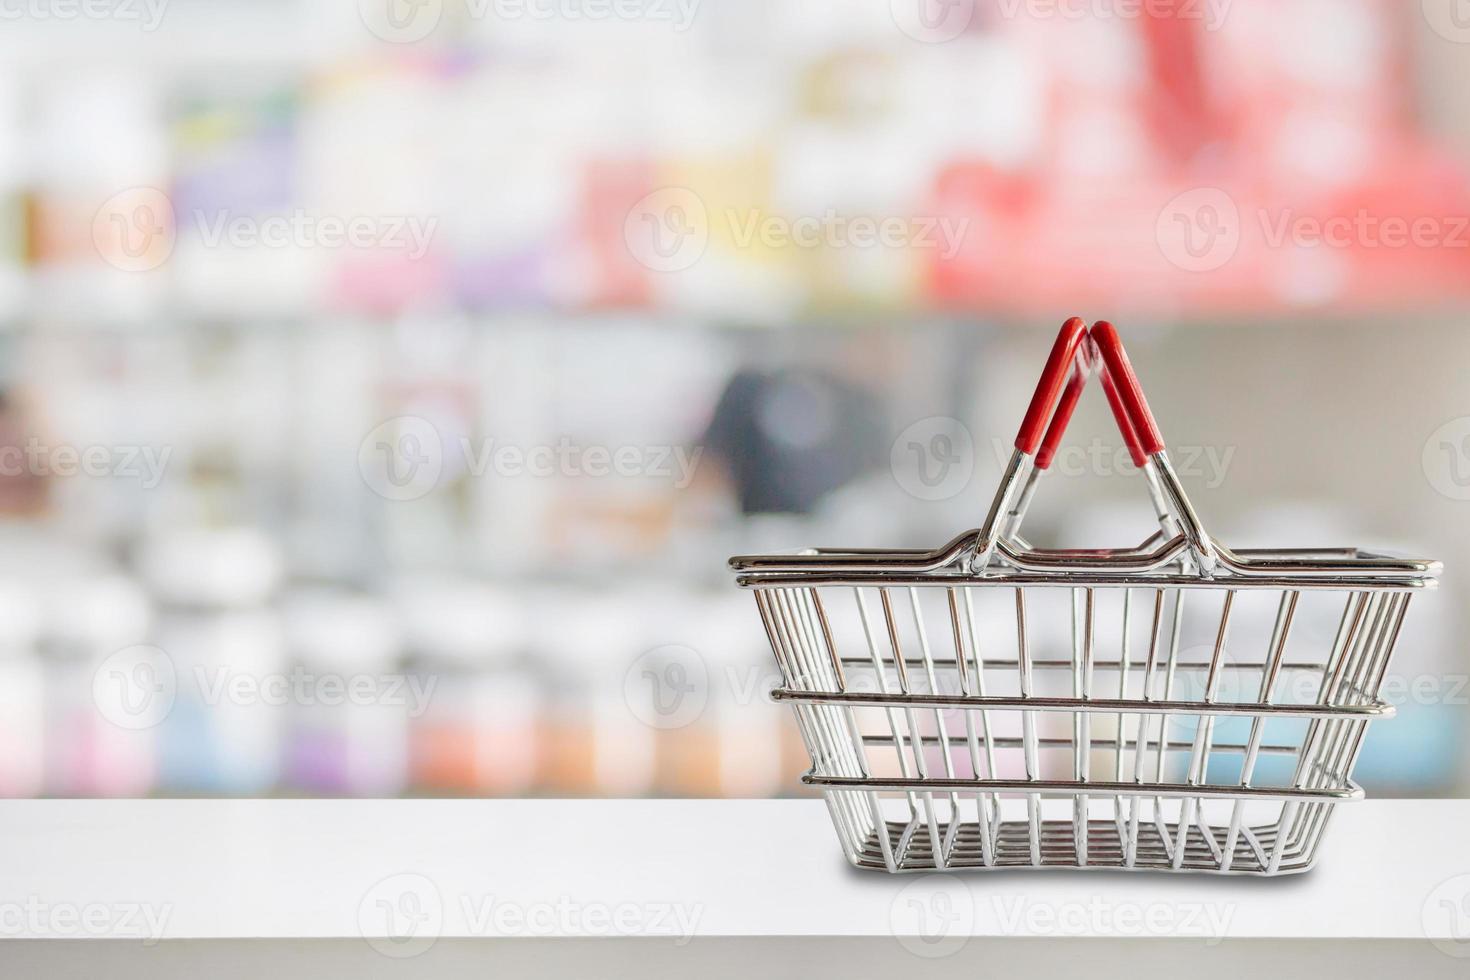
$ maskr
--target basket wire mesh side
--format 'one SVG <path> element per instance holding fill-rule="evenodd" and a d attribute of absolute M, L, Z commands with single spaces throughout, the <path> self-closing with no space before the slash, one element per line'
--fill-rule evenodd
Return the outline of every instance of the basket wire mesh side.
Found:
<path fill-rule="evenodd" d="M 1075 318 L 1062 327 L 984 525 L 933 551 L 825 550 L 731 559 L 739 585 L 752 590 L 784 683 L 772 696 L 792 704 L 813 765 L 803 782 L 821 788 L 843 848 L 853 865 L 892 872 L 979 868 L 1101 868 L 1275 875 L 1310 869 L 1336 804 L 1363 796 L 1351 777 L 1368 722 L 1394 713 L 1378 694 L 1412 594 L 1434 585 L 1439 563 L 1345 549 L 1231 550 L 1207 535 L 1180 485 L 1116 333 L 1106 322 L 1087 329 Z M 1020 534 L 1022 518 L 1090 373 L 1099 374 L 1121 432 L 1149 491 L 1160 530 L 1136 548 L 1080 551 L 1034 549 Z"/>
<path fill-rule="evenodd" d="M 1026 587 L 1001 588 L 1014 602 L 1014 639 L 1007 649 L 982 650 L 975 626 L 974 586 L 939 586 L 943 611 L 922 607 L 919 586 L 757 589 L 757 603 L 783 675 L 782 698 L 792 702 L 814 766 L 805 781 L 823 788 L 845 851 L 855 865 L 897 871 L 982 867 L 1102 867 L 1252 873 L 1292 872 L 1308 869 L 1336 802 L 1362 795 L 1349 776 L 1369 720 L 1392 712 L 1376 695 L 1410 598 L 1408 593 L 1332 592 L 1343 605 L 1336 636 L 1318 660 L 1285 660 L 1300 590 L 1271 591 L 1278 610 L 1269 643 L 1258 660 L 1226 663 L 1225 644 L 1237 592 L 1226 589 L 1219 614 L 1210 613 L 1218 640 L 1207 661 L 1180 662 L 1179 645 L 1189 591 L 1118 589 L 1125 627 L 1105 648 L 1093 629 L 1100 588 L 1067 589 L 1078 612 L 1069 656 L 1036 655 L 1028 643 Z M 841 613 L 859 621 L 861 646 L 845 649 L 835 640 L 830 618 Z M 1042 674 L 1062 675 L 1071 697 L 1039 696 L 1035 680 Z M 1205 694 L 1197 701 L 1178 700 L 1181 674 L 1194 673 Z M 1236 674 L 1249 699 L 1223 700 L 1218 696 L 1226 672 Z M 1262 756 L 1273 758 L 1276 777 L 1261 786 L 1255 771 Z M 1134 655 L 1135 606 L 1145 619 L 1146 645 Z M 1223 741 L 1215 737 L 1220 721 L 1236 722 L 1240 737 Z M 1272 720 L 1295 722 L 1271 739 L 1264 738 Z M 1007 682 L 1020 696 L 992 695 Z M 1282 698 L 1306 690 L 1310 699 Z"/>

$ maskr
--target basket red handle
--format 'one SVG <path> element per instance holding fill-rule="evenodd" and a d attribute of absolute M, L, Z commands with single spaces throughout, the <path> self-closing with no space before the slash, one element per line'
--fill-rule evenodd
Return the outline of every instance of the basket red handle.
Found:
<path fill-rule="evenodd" d="M 1035 455 L 1042 441 L 1057 407 L 1080 347 L 1088 332 L 1082 318 L 1074 317 L 1067 320 L 1061 327 L 1016 438 L 1014 448 L 1027 455 Z M 1075 408 L 1076 398 L 1072 399 L 1071 408 Z"/>
<path fill-rule="evenodd" d="M 1112 379 L 1111 374 L 1104 370 L 1100 374 L 1105 393 L 1111 410 L 1135 466 L 1142 469 L 1147 459 L 1123 405 L 1117 388 Z"/>
<path fill-rule="evenodd" d="M 1048 469 L 1060 445 L 1063 436 L 1086 384 L 1087 376 L 1081 352 L 1086 348 L 1079 348 L 1079 352 L 1069 380 L 1053 413 L 1051 421 L 1035 458 L 1035 466 L 1042 470 Z"/>
<path fill-rule="evenodd" d="M 1053 460 L 1088 379 L 1088 350 L 1095 350 L 1102 383 L 1111 410 L 1135 467 L 1143 467 L 1152 453 L 1163 450 L 1164 442 L 1115 328 L 1107 321 L 1097 321 L 1089 331 L 1078 318 L 1071 318 L 1061 328 L 1016 439 L 1016 449 L 1034 456 L 1036 468 L 1046 470 Z"/>
<path fill-rule="evenodd" d="M 1107 321 L 1098 321 L 1091 327 L 1090 334 L 1102 361 L 1105 387 L 1116 420 L 1137 465 L 1142 465 L 1144 458 L 1165 450 L 1164 440 L 1145 399 L 1142 388 L 1113 325 Z"/>

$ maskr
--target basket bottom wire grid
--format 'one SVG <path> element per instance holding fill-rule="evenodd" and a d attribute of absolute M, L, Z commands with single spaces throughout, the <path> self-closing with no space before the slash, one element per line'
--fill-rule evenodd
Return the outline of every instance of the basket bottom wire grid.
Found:
<path fill-rule="evenodd" d="M 1040 820 L 1034 827 L 1028 818 L 939 822 L 933 834 L 921 811 L 909 820 L 884 820 L 881 839 L 869 815 L 873 804 L 858 791 L 829 791 L 825 796 L 851 863 L 862 869 L 903 872 L 995 868 L 1185 871 L 1238 874 L 1293 874 L 1309 870 L 1334 805 L 1317 803 L 1296 807 L 1294 814 L 1286 814 L 1288 829 L 1283 836 L 1280 822 L 1239 827 L 1229 861 L 1225 861 L 1229 816 L 1201 818 L 1191 824 L 1181 847 L 1178 821 L 1162 819 L 1169 801 L 1140 800 L 1144 816 L 1136 825 L 1129 816 L 1112 819 L 1089 818 L 1084 841 L 1073 819 Z M 936 863 L 934 841 L 941 843 L 941 860 Z"/>

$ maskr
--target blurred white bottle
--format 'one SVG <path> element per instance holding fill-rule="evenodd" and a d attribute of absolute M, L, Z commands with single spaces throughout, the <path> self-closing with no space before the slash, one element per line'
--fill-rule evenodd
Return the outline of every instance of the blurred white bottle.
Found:
<path fill-rule="evenodd" d="M 279 782 L 283 727 L 286 715 L 280 696 L 286 661 L 279 616 L 269 605 L 279 587 L 284 572 L 278 549 L 264 534 L 250 527 L 176 529 L 148 538 L 139 550 L 138 566 L 159 606 L 154 642 L 167 658 L 175 677 L 175 704 L 158 726 L 160 784 L 172 791 L 248 795 L 269 791 Z"/>
<path fill-rule="evenodd" d="M 22 581 L 7 579 L 0 582 L 0 744 L 6 747 L 0 754 L 0 797 L 12 798 L 37 796 L 44 790 L 44 714 L 45 694 L 43 665 L 37 651 L 40 619 L 35 592 Z"/>
<path fill-rule="evenodd" d="M 401 645 L 396 625 L 387 605 L 379 599 L 335 590 L 304 590 L 289 596 L 282 605 L 291 665 L 289 779 L 294 786 L 310 791 L 370 797 L 399 796 L 407 783 L 410 717 L 421 708 L 420 698 L 398 665 Z"/>
<path fill-rule="evenodd" d="M 644 652 L 640 618 L 648 613 L 624 591 L 613 592 L 567 587 L 542 591 L 534 598 L 537 652 L 549 685 L 546 733 L 548 790 L 562 794 L 618 797 L 646 795 L 654 788 L 656 775 L 656 727 L 634 710 L 626 678 Z"/>
<path fill-rule="evenodd" d="M 116 572 L 96 572 L 47 582 L 43 598 L 43 640 L 51 655 L 45 665 L 47 729 L 45 792 L 65 796 L 142 796 L 153 790 L 156 780 L 158 727 L 172 708 L 177 676 L 166 656 L 147 642 L 151 611 L 147 597 L 135 581 Z"/>
<path fill-rule="evenodd" d="M 717 737 L 717 788 L 722 797 L 763 797 L 777 795 L 788 786 L 782 759 L 782 740 L 790 709 L 770 701 L 769 692 L 781 682 L 754 602 L 746 592 L 727 590 L 701 603 L 700 632 L 713 671 L 717 672 L 712 718 Z"/>
<path fill-rule="evenodd" d="M 404 626 L 406 646 L 413 660 L 412 673 L 426 690 L 433 686 L 423 712 L 412 720 L 411 778 L 415 788 L 507 796 L 523 795 L 533 787 L 540 771 L 541 747 L 538 730 L 541 714 L 540 689 L 520 656 L 525 648 L 525 593 L 492 584 L 437 576 L 421 576 L 392 588 L 392 600 Z"/>

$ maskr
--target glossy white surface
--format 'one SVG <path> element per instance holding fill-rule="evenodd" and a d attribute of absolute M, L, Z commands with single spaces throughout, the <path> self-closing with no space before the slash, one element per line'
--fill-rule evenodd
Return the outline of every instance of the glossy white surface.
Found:
<path fill-rule="evenodd" d="M 852 870 L 842 860 L 823 805 L 814 801 L 551 801 L 8 801 L 0 805 L 0 937 L 191 939 L 250 938 L 368 938 L 396 953 L 416 943 L 456 937 L 555 937 L 619 935 L 684 941 L 691 937 L 914 935 L 921 951 L 962 936 L 1171 937 L 1205 940 L 1277 938 L 1437 939 L 1470 954 L 1470 801 L 1371 801 L 1339 807 L 1318 865 L 1309 875 L 1268 880 L 1184 875 L 1020 871 L 895 877 Z"/>

